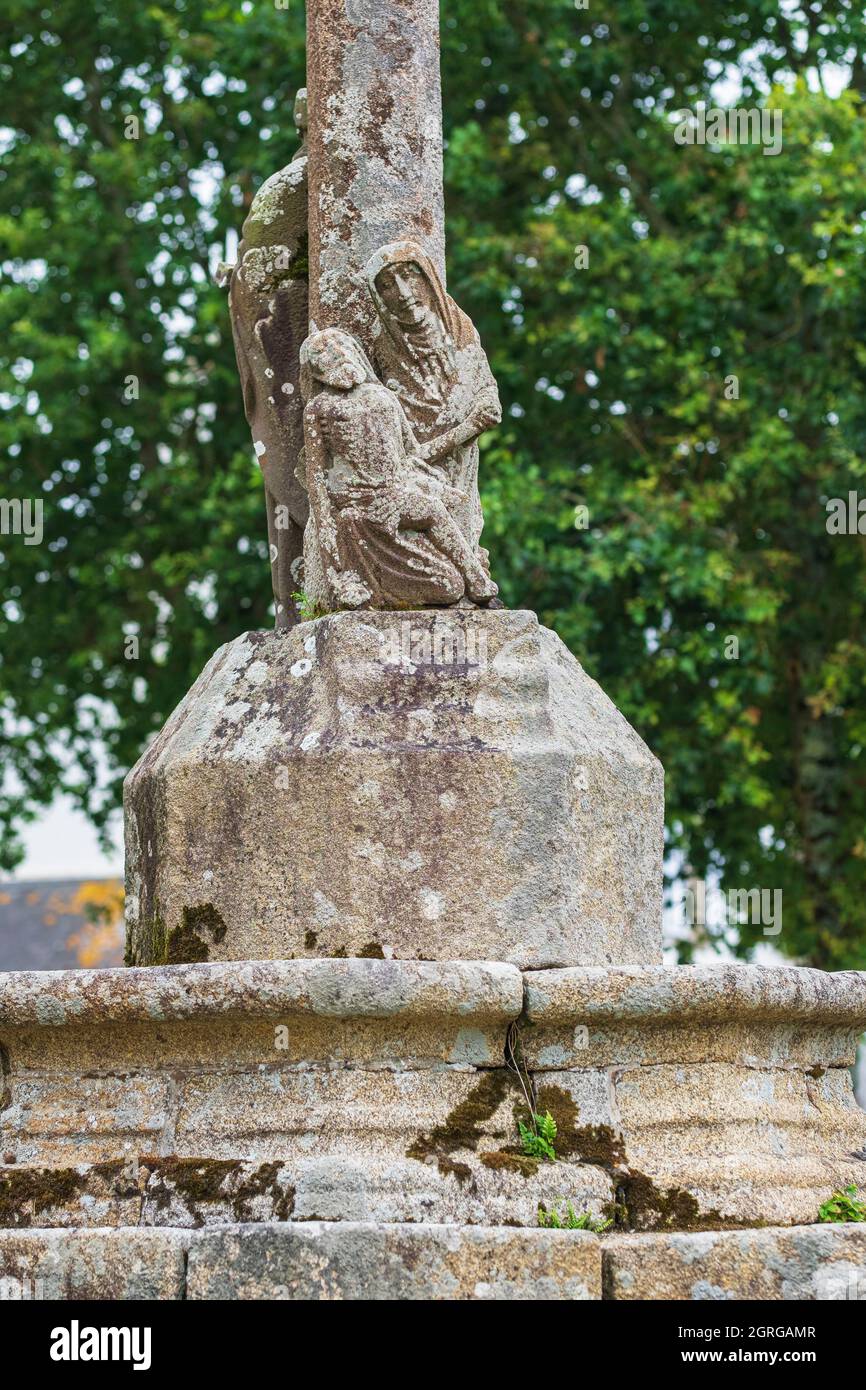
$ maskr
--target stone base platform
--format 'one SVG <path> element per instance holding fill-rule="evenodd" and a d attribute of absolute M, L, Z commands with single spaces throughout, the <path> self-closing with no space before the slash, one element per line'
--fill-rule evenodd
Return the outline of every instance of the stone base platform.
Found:
<path fill-rule="evenodd" d="M 243 1224 L 196 1232 L 175 1228 L 0 1231 L 0 1299 L 273 1300 L 318 1301 L 343 1300 L 493 1301 L 678 1300 L 866 1301 L 866 1225 L 833 1225 L 676 1235 L 597 1236 L 587 1232 L 448 1225 L 292 1222 L 276 1224 Z"/>
<path fill-rule="evenodd" d="M 866 975 L 741 966 L 582 968 L 530 972 L 501 963 L 340 959 L 219 963 L 143 969 L 10 974 L 0 978 L 0 1227 L 199 1227 L 241 1222 L 375 1222 L 537 1227 L 539 1207 L 585 1211 L 612 1222 L 615 1231 L 694 1231 L 814 1222 L 821 1202 L 851 1182 L 866 1190 L 866 1114 L 855 1103 L 849 1070 L 866 1018 Z M 556 1119 L 555 1163 L 525 1156 L 517 1124 L 529 1119 L 529 1095 L 533 1109 Z M 520 1072 L 506 1065 L 507 1040 L 521 1059 Z"/>

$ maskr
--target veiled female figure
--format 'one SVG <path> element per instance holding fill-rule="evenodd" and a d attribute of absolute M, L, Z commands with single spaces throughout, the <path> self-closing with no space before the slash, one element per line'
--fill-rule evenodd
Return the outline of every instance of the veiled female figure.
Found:
<path fill-rule="evenodd" d="M 367 285 L 381 324 L 372 357 L 382 380 L 393 390 L 401 402 L 420 445 L 421 456 L 440 470 L 450 485 L 464 495 L 451 512 L 468 542 L 477 547 L 483 524 L 478 488 L 478 436 L 501 421 L 501 407 L 497 388 L 475 326 L 444 289 L 434 264 L 419 245 L 408 240 L 384 246 L 371 258 L 366 268 Z M 486 552 L 481 552 L 482 563 L 488 562 Z"/>

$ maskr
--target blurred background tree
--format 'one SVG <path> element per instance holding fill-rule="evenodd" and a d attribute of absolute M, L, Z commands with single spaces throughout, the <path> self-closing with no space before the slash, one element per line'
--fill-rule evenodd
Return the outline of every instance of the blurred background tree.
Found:
<path fill-rule="evenodd" d="M 674 0 L 636 0 L 579 10 L 572 0 L 442 0 L 450 289 L 477 321 L 500 384 L 506 419 L 486 441 L 481 468 L 489 547 L 506 602 L 535 609 L 558 632 L 648 741 L 667 767 L 668 849 L 689 876 L 721 875 L 722 886 L 782 889 L 785 927 L 773 944 L 800 960 L 831 968 L 866 966 L 865 537 L 827 534 L 826 501 L 866 487 L 866 25 L 860 4 L 756 0 L 688 7 Z M 120 779 L 220 642 L 271 620 L 261 486 L 243 417 L 225 299 L 211 275 L 260 181 L 295 153 L 292 98 L 305 79 L 302 5 L 174 0 L 142 7 L 101 0 L 52 8 L 27 0 L 5 0 L 0 65 L 11 125 L 1 131 L 0 497 L 44 500 L 44 543 L 0 536 L 0 706 L 3 722 L 0 864 L 11 868 L 21 851 L 15 832 L 64 788 L 100 827 L 120 800 Z M 702 102 L 782 111 L 784 147 L 773 157 L 756 144 L 677 145 L 674 114 Z M 744 925 L 736 949 L 748 953 L 762 931 Z"/>

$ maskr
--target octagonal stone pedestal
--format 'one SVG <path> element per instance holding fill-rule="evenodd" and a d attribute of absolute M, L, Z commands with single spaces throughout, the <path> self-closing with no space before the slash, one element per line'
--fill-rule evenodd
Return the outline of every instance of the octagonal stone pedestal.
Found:
<path fill-rule="evenodd" d="M 128 960 L 134 964 L 324 956 L 502 960 L 526 967 L 660 962 L 664 774 L 658 761 L 556 636 L 528 612 L 445 610 L 402 613 L 341 613 L 301 625 L 289 633 L 251 632 L 220 649 L 126 781 Z"/>

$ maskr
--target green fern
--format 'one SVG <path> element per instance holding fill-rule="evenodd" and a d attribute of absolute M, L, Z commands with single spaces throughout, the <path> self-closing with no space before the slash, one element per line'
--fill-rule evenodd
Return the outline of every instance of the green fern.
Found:
<path fill-rule="evenodd" d="M 557 1158 L 554 1145 L 557 1133 L 557 1124 L 548 1110 L 543 1117 L 535 1113 L 531 1113 L 531 1127 L 518 1120 L 519 1134 L 524 1153 L 527 1156 L 555 1162 Z"/>
<path fill-rule="evenodd" d="M 546 1210 L 540 1203 L 538 1209 L 538 1222 L 539 1226 L 550 1229 L 586 1230 L 599 1234 L 609 1229 L 613 1224 L 610 1219 L 596 1218 L 588 1210 L 577 1214 L 571 1202 L 567 1202 L 565 1218 L 555 1209 Z"/>
<path fill-rule="evenodd" d="M 297 607 L 302 622 L 314 619 L 320 615 L 317 610 L 315 603 L 303 590 L 293 592 L 291 596 Z"/>
<path fill-rule="evenodd" d="M 834 1193 L 828 1200 L 819 1207 L 818 1218 L 820 1222 L 831 1223 L 855 1223 L 866 1222 L 866 1202 L 857 1199 L 857 1187 L 853 1184 L 846 1187 L 843 1191 Z"/>

